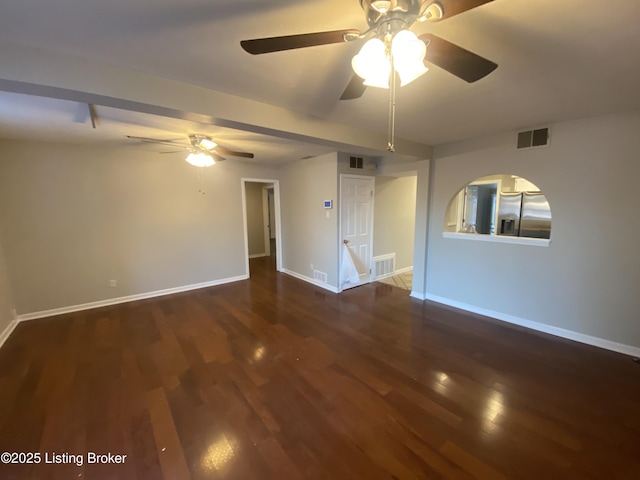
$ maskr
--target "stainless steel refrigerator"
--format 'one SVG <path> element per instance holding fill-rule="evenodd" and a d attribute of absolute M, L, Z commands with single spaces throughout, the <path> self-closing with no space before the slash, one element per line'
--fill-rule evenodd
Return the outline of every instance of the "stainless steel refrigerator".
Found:
<path fill-rule="evenodd" d="M 520 237 L 546 238 L 550 238 L 551 224 L 551 213 L 549 204 L 545 196 L 539 192 L 524 192 L 522 195 L 522 207 L 520 219 Z"/>
<path fill-rule="evenodd" d="M 519 236 L 520 226 L 520 218 L 522 201 L 522 197 L 521 193 L 501 193 L 499 198 L 498 221 L 498 235 L 515 236 Z"/>
<path fill-rule="evenodd" d="M 549 204 L 544 194 L 538 192 L 525 192 L 521 193 L 501 193 L 500 198 L 498 212 L 498 235 L 515 236 L 535 238 L 550 238 L 551 224 L 551 213 Z"/>

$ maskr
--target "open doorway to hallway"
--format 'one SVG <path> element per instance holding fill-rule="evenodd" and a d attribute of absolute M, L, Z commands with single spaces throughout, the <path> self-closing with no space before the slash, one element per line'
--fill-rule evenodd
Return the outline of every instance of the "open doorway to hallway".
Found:
<path fill-rule="evenodd" d="M 417 188 L 417 177 L 416 172 L 411 171 L 390 175 L 376 175 L 375 192 L 375 201 L 376 205 L 374 219 L 373 264 L 372 281 L 379 281 L 408 291 L 412 291 L 413 275 L 414 242 Z"/>
<path fill-rule="evenodd" d="M 250 275 L 250 265 L 257 262 L 273 270 L 282 271 L 280 218 L 279 181 L 269 179 L 248 179 L 242 178 L 242 190 L 246 267 L 247 274 Z"/>

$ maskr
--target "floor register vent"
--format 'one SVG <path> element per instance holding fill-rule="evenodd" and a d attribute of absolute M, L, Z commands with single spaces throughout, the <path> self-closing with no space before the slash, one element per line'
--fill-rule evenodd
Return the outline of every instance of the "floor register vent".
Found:
<path fill-rule="evenodd" d="M 549 128 L 542 128 L 533 130 L 521 132 L 518 133 L 517 142 L 517 149 L 524 149 L 543 146 L 547 145 L 549 141 Z"/>

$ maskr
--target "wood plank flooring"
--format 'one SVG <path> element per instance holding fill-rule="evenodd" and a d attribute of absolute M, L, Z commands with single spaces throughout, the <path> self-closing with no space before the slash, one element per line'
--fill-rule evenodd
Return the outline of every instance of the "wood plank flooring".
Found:
<path fill-rule="evenodd" d="M 379 282 L 335 295 L 275 271 L 267 258 L 251 260 L 252 278 L 248 281 L 20 324 L 0 351 L 0 452 L 40 452 L 40 464 L 0 464 L 1 479 L 419 479 L 640 479 L 640 366 L 625 356 L 542 335 L 410 298 L 405 291 Z M 124 463 L 90 463 L 88 452 L 125 456 Z M 46 464 L 46 456 L 64 461 Z"/>

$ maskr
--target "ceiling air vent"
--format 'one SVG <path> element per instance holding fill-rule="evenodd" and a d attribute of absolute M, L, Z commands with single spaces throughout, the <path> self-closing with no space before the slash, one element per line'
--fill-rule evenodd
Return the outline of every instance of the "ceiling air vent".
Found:
<path fill-rule="evenodd" d="M 351 156 L 350 159 L 350 168 L 353 169 L 363 169 L 363 163 L 364 165 L 363 158 L 361 157 L 357 157 Z"/>
<path fill-rule="evenodd" d="M 546 146 L 548 144 L 549 136 L 549 128 L 542 128 L 534 130 L 521 132 L 518 133 L 517 144 L 517 149 L 523 149 L 542 146 Z"/>

